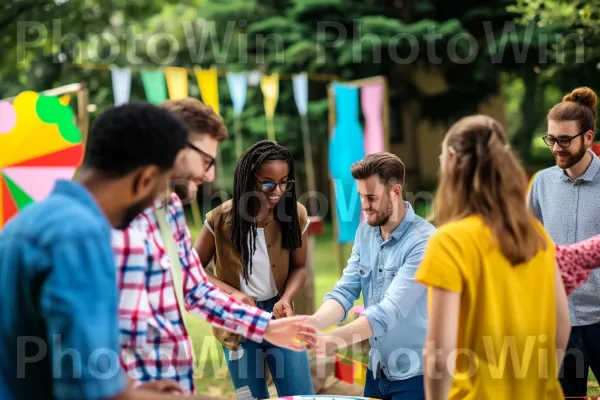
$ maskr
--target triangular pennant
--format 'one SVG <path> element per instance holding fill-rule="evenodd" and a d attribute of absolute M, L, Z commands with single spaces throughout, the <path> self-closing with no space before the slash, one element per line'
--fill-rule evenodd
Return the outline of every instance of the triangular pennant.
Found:
<path fill-rule="evenodd" d="M 4 173 L 4 178 L 6 186 L 10 194 L 16 205 L 19 210 L 23 209 L 26 206 L 34 202 L 32 198 L 30 197 L 22 190 L 8 177 Z"/>
<path fill-rule="evenodd" d="M 216 113 L 220 115 L 218 84 L 218 75 L 215 69 L 205 70 L 196 67 L 194 70 L 200 90 L 201 96 L 203 103 L 213 108 Z"/>
<path fill-rule="evenodd" d="M 240 115 L 244 108 L 247 96 L 248 76 L 244 71 L 239 73 L 227 73 L 226 77 L 235 115 Z"/>
<path fill-rule="evenodd" d="M 130 68 L 120 68 L 115 66 L 111 66 L 112 87 L 113 89 L 114 102 L 116 106 L 129 102 L 131 90 L 131 84 L 132 72 Z"/>
<path fill-rule="evenodd" d="M 188 73 L 185 68 L 177 67 L 168 67 L 164 69 L 164 71 L 170 100 L 174 100 L 183 99 L 188 97 Z"/>
<path fill-rule="evenodd" d="M 47 197 L 52 191 L 57 180 L 62 179 L 68 180 L 72 178 L 76 168 L 70 167 L 13 167 L 11 168 L 5 168 L 3 172 L 5 177 L 8 177 L 22 192 L 35 201 L 40 201 Z M 20 206 L 19 200 L 17 203 Z"/>
<path fill-rule="evenodd" d="M 70 167 L 77 166 L 82 162 L 84 151 L 84 145 L 76 145 L 69 148 L 24 161 L 11 165 L 11 167 Z"/>
<path fill-rule="evenodd" d="M 141 72 L 141 76 L 146 96 L 147 101 L 155 105 L 159 105 L 167 100 L 167 91 L 164 72 L 161 70 L 145 70 Z"/>
<path fill-rule="evenodd" d="M 307 115 L 308 109 L 308 76 L 306 73 L 302 73 L 293 76 L 293 93 L 296 105 L 299 111 L 300 115 L 304 116 Z"/>

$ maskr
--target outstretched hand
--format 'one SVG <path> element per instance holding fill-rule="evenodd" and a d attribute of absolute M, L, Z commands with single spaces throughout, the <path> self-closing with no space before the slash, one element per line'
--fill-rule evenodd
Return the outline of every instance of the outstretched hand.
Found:
<path fill-rule="evenodd" d="M 296 351 L 302 351 L 306 349 L 305 344 L 310 347 L 314 347 L 318 344 L 317 335 L 318 332 L 316 328 L 307 324 L 308 320 L 307 316 L 292 317 L 272 320 L 268 324 L 264 339 L 274 345 Z"/>

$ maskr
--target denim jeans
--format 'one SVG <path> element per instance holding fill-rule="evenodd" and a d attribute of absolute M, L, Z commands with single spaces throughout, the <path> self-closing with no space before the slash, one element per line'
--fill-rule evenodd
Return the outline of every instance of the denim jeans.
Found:
<path fill-rule="evenodd" d="M 232 381 L 235 388 L 238 400 L 265 399 L 270 398 L 267 386 L 265 370 L 265 365 L 267 365 L 275 384 L 279 397 L 299 395 L 313 395 L 313 388 L 307 352 L 296 352 L 275 346 L 266 341 L 258 343 L 243 338 L 237 351 L 231 351 L 224 347 L 224 351 Z M 279 297 L 257 303 L 257 307 L 271 313 Z"/>
<path fill-rule="evenodd" d="M 368 369 L 367 374 L 364 392 L 364 397 L 385 400 L 425 400 L 424 385 L 424 379 L 422 375 L 402 380 L 390 380 L 382 374 L 382 377 L 375 379 L 372 371 Z"/>
<path fill-rule="evenodd" d="M 565 397 L 574 397 L 587 396 L 587 390 L 588 372 L 590 367 L 597 379 L 600 379 L 600 322 L 592 325 L 572 327 L 567 349 L 559 376 Z"/>

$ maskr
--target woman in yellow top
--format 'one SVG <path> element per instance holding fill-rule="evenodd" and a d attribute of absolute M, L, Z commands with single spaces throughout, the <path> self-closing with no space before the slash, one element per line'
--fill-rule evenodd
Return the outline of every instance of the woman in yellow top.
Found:
<path fill-rule="evenodd" d="M 542 227 L 527 210 L 525 201 L 527 186 L 524 171 L 508 146 L 508 140 L 500 124 L 490 117 L 478 115 L 464 118 L 451 127 L 443 142 L 440 182 L 434 205 L 434 218 L 439 228 L 430 240 L 416 279 L 429 287 L 429 323 L 425 352 L 425 379 L 426 395 L 429 400 L 446 399 L 557 399 L 564 397 L 557 377 L 570 330 L 566 294 L 555 261 L 554 245 Z"/>

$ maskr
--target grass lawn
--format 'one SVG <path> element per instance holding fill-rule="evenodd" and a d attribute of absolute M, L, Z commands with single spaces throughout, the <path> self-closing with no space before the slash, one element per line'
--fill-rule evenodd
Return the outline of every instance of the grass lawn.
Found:
<path fill-rule="evenodd" d="M 235 398 L 235 393 L 231 384 L 226 364 L 221 347 L 212 334 L 211 326 L 202 319 L 188 316 L 187 320 L 190 327 L 190 331 L 196 356 L 197 374 L 196 381 L 198 394 Z M 317 303 L 319 303 L 325 294 L 333 287 L 339 276 L 332 230 L 331 225 L 326 225 L 323 235 L 318 237 L 317 241 L 315 258 L 316 276 L 315 290 Z M 600 396 L 600 389 L 590 370 L 588 396 Z M 193 240 L 199 234 L 197 229 L 190 227 Z M 363 359 L 365 355 L 353 355 L 346 353 L 346 355 L 359 359 Z M 417 213 L 422 214 L 422 210 L 416 209 Z M 363 301 L 359 300 L 358 304 Z"/>

